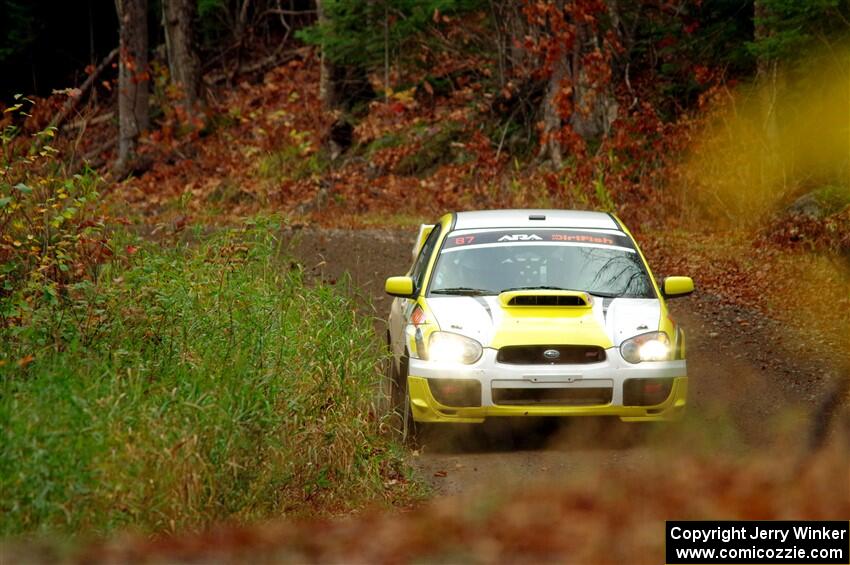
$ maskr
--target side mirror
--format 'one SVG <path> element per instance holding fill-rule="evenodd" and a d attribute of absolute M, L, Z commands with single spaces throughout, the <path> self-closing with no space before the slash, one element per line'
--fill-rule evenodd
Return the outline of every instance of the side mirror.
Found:
<path fill-rule="evenodd" d="M 691 294 L 695 289 L 694 282 L 690 277 L 680 276 L 672 276 L 664 279 L 662 288 L 663 294 L 666 298 L 671 298 L 685 296 Z"/>
<path fill-rule="evenodd" d="M 385 288 L 386 293 L 396 297 L 408 298 L 412 297 L 414 290 L 414 283 L 412 278 L 407 276 L 397 276 L 386 279 Z"/>

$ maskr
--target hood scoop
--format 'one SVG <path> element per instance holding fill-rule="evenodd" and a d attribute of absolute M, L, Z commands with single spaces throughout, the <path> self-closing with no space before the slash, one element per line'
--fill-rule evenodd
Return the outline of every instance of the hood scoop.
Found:
<path fill-rule="evenodd" d="M 587 292 L 560 290 L 520 290 L 504 292 L 499 295 L 499 300 L 503 308 L 524 307 L 565 307 L 575 309 L 590 309 L 592 305 L 592 298 Z"/>

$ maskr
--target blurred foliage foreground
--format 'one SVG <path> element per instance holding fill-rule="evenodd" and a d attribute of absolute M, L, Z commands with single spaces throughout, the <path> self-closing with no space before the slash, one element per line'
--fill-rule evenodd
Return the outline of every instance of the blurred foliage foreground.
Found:
<path fill-rule="evenodd" d="M 49 132 L 23 141 L 11 125 L 3 132 L 4 172 L 0 205 L 2 228 L 0 298 L 0 536 L 43 531 L 102 533 L 127 526 L 147 531 L 168 531 L 228 519 L 237 520 L 302 511 L 338 511 L 384 497 L 398 498 L 409 485 L 401 474 L 400 450 L 378 432 L 383 422 L 374 401 L 382 351 L 376 344 L 370 320 L 357 315 L 351 293 L 305 282 L 299 265 L 281 259 L 275 223 L 261 220 L 190 245 L 172 242 L 144 243 L 97 215 L 92 203 L 98 180 L 92 173 L 68 174 L 47 144 Z"/>
<path fill-rule="evenodd" d="M 483 492 L 439 499 L 399 518 L 397 513 L 373 512 L 353 518 L 328 521 L 276 521 L 250 527 L 221 527 L 201 534 L 151 539 L 140 538 L 85 548 L 74 555 L 78 561 L 88 563 L 144 562 L 289 563 L 664 563 L 665 520 L 706 520 L 844 519 L 850 510 L 847 494 L 846 451 L 836 445 L 808 459 L 804 467 L 788 466 L 788 458 L 780 455 L 731 458 L 708 453 L 696 456 L 669 451 L 664 466 L 651 459 L 640 464 L 603 466 L 581 472 L 565 472 L 562 482 L 540 483 L 529 477 L 523 489 L 489 488 Z"/>

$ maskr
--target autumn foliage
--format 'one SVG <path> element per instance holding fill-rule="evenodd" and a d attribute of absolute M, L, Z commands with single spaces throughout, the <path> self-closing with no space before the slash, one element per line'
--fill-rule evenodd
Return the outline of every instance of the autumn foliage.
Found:
<path fill-rule="evenodd" d="M 116 172 L 119 127 L 117 66 L 106 64 L 85 98 L 78 88 L 8 101 L 0 122 L 0 383 L 0 415 L 11 439 L 0 444 L 0 530 L 11 534 L 46 529 L 106 532 L 130 526 L 157 533 L 294 513 L 360 511 L 367 502 L 406 504 L 420 494 L 373 395 L 383 354 L 352 290 L 309 279 L 295 259 L 280 260 L 276 239 L 282 225 L 262 219 L 273 212 L 288 226 L 411 228 L 453 210 L 524 207 L 615 211 L 633 229 L 657 275 L 691 274 L 711 301 L 781 323 L 787 342 L 769 350 L 841 361 L 847 360 L 850 199 L 846 45 L 846 3 L 768 0 L 740 3 L 603 0 L 325 1 L 322 23 L 312 3 L 206 1 L 199 3 L 204 77 L 190 102 L 160 52 L 138 71 L 150 84 L 149 128 L 138 135 L 131 164 Z M 240 559 L 245 549 L 282 561 L 542 560 L 593 562 L 659 561 L 663 519 L 846 518 L 846 455 L 839 445 L 807 458 L 759 454 L 739 458 L 693 453 L 685 445 L 670 466 L 618 469 L 486 497 L 435 502 L 404 518 L 370 509 L 354 519 L 225 526 L 197 536 L 132 540 L 126 546 L 96 545 L 82 553 L 82 560 L 173 559 Z M 741 316 L 725 322 L 750 331 L 750 320 Z M 340 95 L 321 100 L 322 84 Z"/>

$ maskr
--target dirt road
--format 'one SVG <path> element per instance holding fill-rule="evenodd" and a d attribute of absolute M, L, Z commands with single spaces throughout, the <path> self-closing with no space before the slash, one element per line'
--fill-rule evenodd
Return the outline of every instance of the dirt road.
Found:
<path fill-rule="evenodd" d="M 608 466 L 627 467 L 660 459 L 659 449 L 668 448 L 671 435 L 686 444 L 696 438 L 710 449 L 750 451 L 788 439 L 789 435 L 805 433 L 806 410 L 816 405 L 830 371 L 799 352 L 800 347 L 791 331 L 757 313 L 725 304 L 719 297 L 698 293 L 690 297 L 670 302 L 671 311 L 687 330 L 690 390 L 688 415 L 678 428 L 645 426 L 636 433 L 634 425 L 591 419 L 527 422 L 514 420 L 489 422 L 475 430 L 454 428 L 429 439 L 422 448 L 409 456 L 414 467 L 433 487 L 438 496 L 495 486 L 557 479 L 562 476 Z M 373 300 L 377 331 L 383 335 L 383 321 L 389 310 L 389 298 L 382 292 L 385 277 L 404 273 L 410 264 L 414 232 L 366 230 L 362 231 L 304 229 L 290 233 L 291 250 L 312 275 L 336 282 L 349 273 L 356 288 Z M 692 275 L 699 286 L 699 273 L 663 273 Z"/>

